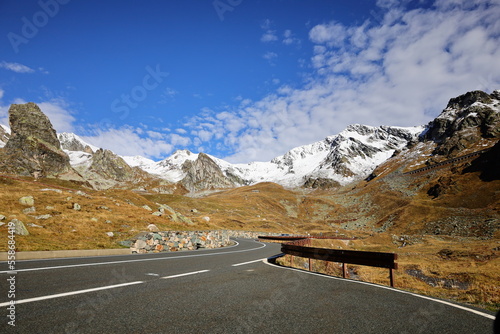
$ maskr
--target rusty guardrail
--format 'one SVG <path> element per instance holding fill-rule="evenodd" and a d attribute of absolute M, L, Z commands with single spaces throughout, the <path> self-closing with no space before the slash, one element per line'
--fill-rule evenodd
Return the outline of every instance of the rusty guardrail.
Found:
<path fill-rule="evenodd" d="M 342 263 L 342 268 L 343 278 L 347 278 L 347 269 L 346 264 L 355 264 L 389 269 L 390 286 L 394 288 L 394 279 L 393 270 L 398 269 L 398 265 L 395 261 L 397 260 L 397 254 L 393 253 L 364 251 L 341 250 L 311 247 L 311 238 L 287 237 L 268 237 L 264 238 L 259 236 L 259 239 L 289 240 L 290 242 L 281 244 L 281 251 L 285 254 L 291 255 L 290 266 L 293 266 L 293 257 L 296 256 L 309 259 L 309 271 L 312 271 L 312 266 L 311 259 Z M 333 237 L 331 238 L 343 239 L 339 237 Z"/>

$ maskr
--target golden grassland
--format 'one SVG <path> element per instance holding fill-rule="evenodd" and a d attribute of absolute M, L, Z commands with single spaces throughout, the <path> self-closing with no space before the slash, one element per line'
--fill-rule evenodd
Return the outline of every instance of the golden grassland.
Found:
<path fill-rule="evenodd" d="M 445 236 L 434 236 L 424 235 L 403 247 L 403 241 L 396 240 L 386 233 L 381 233 L 372 235 L 360 234 L 359 239 L 350 241 L 344 240 L 336 240 L 316 239 L 312 240 L 311 247 L 368 251 L 392 252 L 398 255 L 398 269 L 394 271 L 395 288 L 444 299 L 450 299 L 495 311 L 500 307 L 500 231 L 494 238 L 490 240 L 482 240 L 475 238 L 464 238 Z M 389 286 L 389 269 L 355 265 L 347 265 L 350 278 Z M 342 271 L 341 264 L 311 259 L 313 271 L 335 276 L 342 277 Z M 293 266 L 302 269 L 308 269 L 308 259 L 294 257 Z M 279 259 L 278 264 L 290 266 L 290 255 Z"/>
<path fill-rule="evenodd" d="M 19 251 L 40 250 L 119 248 L 119 242 L 131 238 L 154 223 L 160 230 L 191 230 L 230 229 L 267 232 L 356 236 L 357 240 L 347 242 L 316 240 L 314 246 L 398 253 L 399 269 L 395 271 L 396 288 L 472 304 L 493 310 L 500 307 L 500 233 L 498 228 L 500 179 L 482 181 L 480 172 L 462 173 L 466 166 L 451 166 L 450 168 L 410 178 L 375 179 L 333 190 L 290 190 L 273 183 L 264 183 L 216 192 L 197 199 L 177 194 L 136 193 L 125 189 L 94 191 L 71 182 L 54 179 L 44 179 L 34 183 L 32 178 L 24 178 L 24 182 L 0 177 L 0 214 L 7 216 L 6 222 L 16 218 L 24 222 L 30 232 L 28 236 L 16 236 L 16 244 Z M 492 229 L 478 232 L 482 236 L 434 235 L 423 233 L 427 223 L 445 221 L 451 217 L 463 218 L 465 222 L 489 218 L 495 221 Z M 363 266 L 350 266 L 351 278 L 388 285 L 388 270 Z M 193 225 L 176 223 L 165 217 L 156 217 L 141 206 L 147 205 L 155 211 L 158 207 L 157 203 L 166 204 L 194 221 Z M 321 261 L 313 261 L 314 271 L 341 276 L 339 264 L 327 264 Z M 24 214 L 18 198 L 30 195 L 34 196 L 36 213 Z M 430 197 L 427 190 L 438 184 L 443 190 L 437 198 Z M 398 168 L 390 161 L 382 166 L 375 172 Z M 53 215 L 48 220 L 38 220 L 33 217 L 45 214 Z M 0 226 L 1 235 L 7 236 L 7 224 Z M 64 187 L 61 193 L 41 189 Z M 0 243 L 0 252 L 7 249 L 6 239 Z M 81 205 L 81 211 L 72 210 L 72 206 L 75 202 Z M 304 263 L 297 260 L 296 265 L 304 269 Z M 77 190 L 83 191 L 88 195 L 78 195 Z M 115 236 L 109 237 L 106 232 L 113 232 Z M 43 227 L 34 227 L 27 224 L 35 224 Z"/>
<path fill-rule="evenodd" d="M 147 230 L 148 224 L 155 224 L 160 230 L 177 229 L 189 229 L 189 227 L 172 222 L 167 218 L 153 216 L 150 211 L 143 209 L 141 205 L 148 205 L 155 210 L 157 205 L 130 191 L 118 190 L 99 192 L 81 188 L 69 182 L 53 179 L 43 179 L 44 185 L 34 182 L 23 182 L 15 180 L 0 178 L 0 213 L 6 216 L 8 221 L 17 218 L 24 223 L 30 234 L 26 236 L 16 235 L 16 246 L 19 251 L 48 250 L 64 250 L 114 248 L 120 248 L 118 241 L 125 240 L 135 235 L 139 232 Z M 19 198 L 30 195 L 34 197 L 36 212 L 26 214 L 22 211 L 28 207 L 19 204 Z M 7 223 L 0 227 L 1 235 L 7 236 Z M 36 216 L 49 214 L 53 217 L 43 220 L 34 218 Z M 0 251 L 6 251 L 7 241 L 0 243 Z M 81 210 L 77 211 L 73 209 L 73 203 L 77 203 L 81 206 Z M 61 193 L 53 191 L 56 187 L 66 187 Z M 77 190 L 84 191 L 86 195 L 77 195 Z M 108 237 L 107 232 L 114 232 L 114 237 Z M 28 226 L 34 224 L 41 227 Z"/>

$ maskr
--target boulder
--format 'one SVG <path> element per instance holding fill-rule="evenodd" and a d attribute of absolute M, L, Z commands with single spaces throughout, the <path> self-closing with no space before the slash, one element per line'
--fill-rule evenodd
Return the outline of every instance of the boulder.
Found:
<path fill-rule="evenodd" d="M 34 200 L 33 196 L 24 196 L 19 199 L 19 203 L 26 206 L 34 206 Z"/>
<path fill-rule="evenodd" d="M 20 235 L 29 235 L 29 233 L 25 226 L 23 222 L 17 219 L 14 219 L 10 222 L 14 224 L 15 232 L 15 234 Z"/>
<path fill-rule="evenodd" d="M 22 210 L 23 214 L 25 214 L 34 213 L 36 210 L 34 206 L 31 207 L 23 209 L 23 212 Z"/>

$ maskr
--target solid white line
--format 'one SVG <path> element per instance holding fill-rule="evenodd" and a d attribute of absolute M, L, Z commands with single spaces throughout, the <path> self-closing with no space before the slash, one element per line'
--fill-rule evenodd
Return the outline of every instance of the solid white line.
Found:
<path fill-rule="evenodd" d="M 80 257 L 76 256 L 70 257 L 50 258 L 36 259 L 29 259 L 16 261 L 16 263 L 35 262 L 39 262 L 48 261 L 46 262 L 57 260 L 63 260 L 84 259 L 93 259 L 101 257 L 114 257 L 112 258 L 127 257 L 133 255 L 142 255 L 140 254 L 123 254 L 119 255 L 108 255 L 90 256 Z M 231 240 L 235 242 L 235 244 L 233 245 L 224 247 L 224 249 L 228 249 L 231 248 L 236 247 L 240 244 L 235 240 Z M 1 261 L 0 264 L 2 263 L 6 263 L 8 261 Z"/>
<path fill-rule="evenodd" d="M 120 284 L 101 287 L 75 291 L 71 292 L 57 294 L 51 295 L 32 298 L 20 300 L 14 300 L 15 304 L 20 304 L 38 301 L 57 298 L 74 295 L 92 292 L 109 289 L 144 283 L 144 281 L 135 281 L 137 282 L 132 282 Z M 3 302 L 5 303 L 0 303 L 0 307 L 10 306 L 10 302 Z"/>
<path fill-rule="evenodd" d="M 234 267 L 248 264 L 249 264 L 257 262 L 263 262 L 261 261 L 266 260 L 266 258 L 262 259 L 261 259 L 245 262 L 231 265 Z"/>
<path fill-rule="evenodd" d="M 193 275 L 201 273 L 209 272 L 211 270 L 203 270 L 199 271 L 191 272 L 186 273 L 173 275 L 169 276 L 161 277 L 161 279 L 167 279 L 181 277 L 186 276 Z"/>
<path fill-rule="evenodd" d="M 81 267 L 92 266 L 116 264 L 151 261 L 164 260 L 184 258 L 205 256 L 220 255 L 236 253 L 245 252 L 256 250 L 266 247 L 263 243 L 260 247 L 250 249 L 234 251 L 226 252 L 219 252 L 199 254 L 193 255 L 177 256 L 156 258 L 151 258 L 131 260 L 117 261 L 103 262 L 83 264 L 68 265 L 62 266 L 45 267 L 24 269 L 17 269 L 16 272 L 38 271 L 42 270 L 59 269 Z M 0 274 L 9 273 L 9 271 L 0 271 Z"/>
<path fill-rule="evenodd" d="M 301 273 L 313 275 L 318 276 L 325 278 L 340 280 L 353 283 L 362 284 L 385 289 L 401 293 L 410 295 L 416 297 L 429 300 L 443 304 L 460 309 L 494 320 L 496 316 L 489 314 L 469 308 L 459 305 L 445 301 L 422 295 L 417 294 L 410 292 L 393 288 L 391 287 L 379 285 L 372 283 L 360 281 L 341 278 L 340 277 L 328 276 L 323 274 L 306 271 L 300 270 L 295 268 L 283 267 L 272 264 L 267 261 L 263 262 L 273 267 L 278 268 L 296 271 Z"/>

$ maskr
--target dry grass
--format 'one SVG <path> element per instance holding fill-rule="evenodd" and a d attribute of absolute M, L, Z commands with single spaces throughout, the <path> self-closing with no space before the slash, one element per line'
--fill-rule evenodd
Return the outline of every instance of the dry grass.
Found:
<path fill-rule="evenodd" d="M 402 243 L 393 239 L 389 234 L 381 233 L 368 237 L 364 235 L 360 239 L 351 241 L 329 240 L 313 240 L 313 247 L 370 251 L 394 252 L 398 254 L 398 261 L 399 269 L 394 271 L 395 284 L 397 288 L 425 295 L 448 299 L 481 307 L 494 311 L 500 307 L 500 244 L 498 237 L 491 240 L 482 240 L 470 238 L 423 236 L 413 240 L 413 244 L 400 248 Z M 389 285 L 389 274 L 387 269 L 353 265 L 348 265 L 351 278 L 384 285 Z M 313 271 L 341 277 L 342 271 L 340 264 L 316 260 L 312 260 Z M 308 269 L 308 260 L 295 257 L 294 262 L 294 268 Z M 286 256 L 278 261 L 285 266 L 290 266 L 290 257 Z M 420 274 L 416 277 L 409 273 Z"/>
<path fill-rule="evenodd" d="M 75 192 L 79 187 L 72 186 L 74 190 L 63 190 L 59 193 L 54 191 L 41 191 L 52 186 L 61 186 L 61 180 L 44 179 L 44 185 L 33 182 L 23 182 L 0 178 L 2 189 L 9 189 L 0 193 L 0 213 L 6 216 L 8 221 L 16 218 L 22 221 L 30 232 L 28 236 L 16 235 L 16 245 L 19 251 L 43 250 L 82 249 L 115 248 L 121 247 L 118 242 L 129 238 L 135 235 L 140 231 L 146 231 L 149 224 L 155 224 L 160 230 L 177 229 L 189 229 L 191 227 L 174 223 L 167 218 L 152 216 L 151 212 L 141 207 L 146 204 L 156 210 L 156 204 L 130 191 L 118 190 L 99 192 L 81 188 L 87 195 L 79 195 Z M 36 212 L 24 214 L 23 210 L 27 208 L 19 203 L 19 198 L 30 195 L 34 197 Z M 34 218 L 48 213 L 53 217 L 43 220 Z M 7 235 L 7 223 L 0 227 L 3 235 Z M 81 211 L 73 210 L 73 203 L 78 203 L 81 207 Z M 0 243 L 0 251 L 6 251 L 7 243 Z M 114 237 L 108 237 L 107 232 L 114 232 Z M 34 224 L 41 227 L 28 226 Z M 64 184 L 65 187 L 72 184 Z"/>

